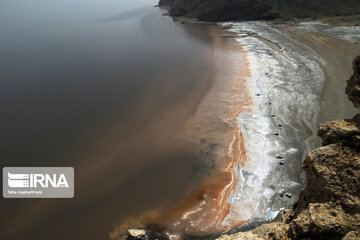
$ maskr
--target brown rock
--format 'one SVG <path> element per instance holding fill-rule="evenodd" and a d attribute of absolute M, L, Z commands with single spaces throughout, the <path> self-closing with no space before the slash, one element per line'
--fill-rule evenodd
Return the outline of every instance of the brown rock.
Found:
<path fill-rule="evenodd" d="M 353 118 L 354 119 L 348 120 L 338 120 L 321 124 L 318 134 L 323 140 L 323 145 L 327 145 L 336 143 L 341 142 L 345 145 L 357 148 L 360 148 L 360 113 Z"/>
<path fill-rule="evenodd" d="M 251 240 L 264 240 L 264 239 L 257 235 L 249 232 L 240 232 L 235 234 L 229 235 L 224 235 L 217 239 L 218 240 Z"/>
<path fill-rule="evenodd" d="M 265 239 L 269 239 L 286 240 L 290 240 L 291 238 L 290 239 L 288 235 L 289 229 L 289 225 L 285 224 L 282 222 L 275 222 L 273 223 L 265 224 L 258 228 L 253 231 L 253 233 L 254 233 Z M 276 231 L 273 230 L 276 229 Z"/>
<path fill-rule="evenodd" d="M 352 231 L 345 235 L 346 236 L 342 239 L 345 240 L 356 240 L 360 239 L 360 230 L 356 231 Z"/>
<path fill-rule="evenodd" d="M 344 206 L 345 211 L 360 212 L 360 193 L 359 189 L 360 183 L 360 153 L 352 148 L 339 144 L 333 144 L 319 148 L 311 152 L 307 157 L 304 162 L 303 168 L 306 172 L 307 176 L 307 183 L 304 189 L 299 196 L 299 207 L 307 207 L 308 203 L 340 202 L 340 205 Z"/>
<path fill-rule="evenodd" d="M 321 204 L 319 203 L 311 203 L 308 207 L 299 213 L 296 217 L 289 225 L 289 229 L 294 239 L 304 238 L 319 239 L 340 239 L 345 236 L 347 232 L 358 229 L 360 217 L 359 214 L 350 214 L 344 212 L 341 206 L 338 205 L 336 206 L 330 203 Z"/>
<path fill-rule="evenodd" d="M 354 106 L 360 110 L 360 56 L 359 56 L 355 58 L 353 62 L 353 67 L 354 73 L 351 78 L 347 81 L 348 85 L 346 89 L 346 94 L 347 94 L 350 101 L 353 102 Z"/>

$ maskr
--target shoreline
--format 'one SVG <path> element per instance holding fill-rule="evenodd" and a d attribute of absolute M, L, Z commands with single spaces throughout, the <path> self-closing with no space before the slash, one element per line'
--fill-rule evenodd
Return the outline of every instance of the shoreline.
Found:
<path fill-rule="evenodd" d="M 255 99 L 263 98 L 257 102 L 259 112 L 263 111 L 261 123 L 254 127 L 254 122 L 258 121 L 259 117 L 252 117 L 256 113 L 245 115 L 241 113 L 238 118 L 241 129 L 245 137 L 246 150 L 249 155 L 249 163 L 255 163 L 251 160 L 258 160 L 257 167 L 264 166 L 261 159 L 274 164 L 281 163 L 279 167 L 268 166 L 267 174 L 271 177 L 264 177 L 264 173 L 256 174 L 257 169 L 253 168 L 246 174 L 258 175 L 257 182 L 265 188 L 265 193 L 258 195 L 258 200 L 263 199 L 258 208 L 250 222 L 235 229 L 246 231 L 264 223 L 273 221 L 285 209 L 291 209 L 296 202 L 299 194 L 305 182 L 301 167 L 304 157 L 314 148 L 319 145 L 320 141 L 317 137 L 317 130 L 320 122 L 343 118 L 345 111 L 347 116 L 355 116 L 356 110 L 348 100 L 344 92 L 339 92 L 338 89 L 344 89 L 346 84 L 343 80 L 348 78 L 352 74 L 351 64 L 352 60 L 360 50 L 357 44 L 353 45 L 354 38 L 360 39 L 360 27 L 353 27 L 353 39 L 348 32 L 347 40 L 341 36 L 338 28 L 336 34 L 327 36 L 330 42 L 336 46 L 323 45 L 315 47 L 304 40 L 310 35 L 319 34 L 314 31 L 305 36 L 296 32 L 285 23 L 280 27 L 270 22 L 243 22 L 222 24 L 230 31 L 238 32 L 240 44 L 246 44 L 245 51 L 250 54 L 253 80 L 247 81 L 248 87 Z M 268 139 L 264 146 L 273 140 L 265 135 L 273 135 L 270 129 L 279 132 L 279 137 L 291 135 L 289 139 L 284 138 L 267 147 L 270 155 L 282 156 L 280 159 L 275 160 L 258 153 L 260 139 L 252 140 L 255 136 L 263 134 Z M 243 196 L 255 195 L 253 186 L 243 195 L 245 179 L 242 170 L 238 174 L 243 181 L 238 183 L 238 187 L 233 195 L 235 205 L 250 201 L 246 199 L 235 202 Z M 331 94 L 335 91 L 328 91 L 329 87 L 337 90 L 336 99 Z M 340 49 L 329 56 L 324 54 L 333 49 Z M 275 72 L 276 81 L 271 81 L 272 75 L 271 71 Z M 300 84 L 306 84 L 305 91 L 301 92 Z M 297 132 L 286 129 L 296 127 Z M 274 125 L 281 126 L 281 129 L 272 128 Z M 334 68 L 337 72 L 336 76 L 332 75 Z M 305 117 L 297 123 L 296 118 Z M 329 25 L 327 30 L 331 32 L 332 26 Z M 243 209 L 238 209 L 234 212 L 243 212 Z M 296 117 L 291 117 L 289 113 L 295 114 Z M 289 91 L 280 91 L 288 87 Z M 318 84 L 309 81 L 317 80 Z M 291 84 L 295 84 L 296 88 L 292 88 Z M 295 111 L 287 112 L 287 108 Z M 283 166 L 287 166 L 285 174 Z M 235 215 L 235 219 L 239 219 L 239 215 Z M 340 54 L 346 48 L 346 53 Z M 282 83 L 281 79 L 288 80 Z M 290 99 L 295 99 L 292 104 Z M 268 104 L 269 108 L 263 107 Z M 252 146 L 248 143 L 254 142 Z M 260 183 L 262 178 L 264 184 Z M 285 101 L 280 100 L 285 97 Z"/>
<path fill-rule="evenodd" d="M 229 226 L 224 226 L 222 223 L 229 214 L 231 206 L 227 201 L 236 181 L 234 171 L 236 163 L 246 161 L 245 154 L 244 142 L 238 128 L 236 118 L 242 106 L 244 108 L 249 105 L 251 100 L 244 86 L 247 69 L 243 48 L 234 43 L 230 43 L 226 37 L 231 33 L 225 32 L 217 26 L 207 26 L 214 40 L 214 55 L 216 71 L 212 88 L 205 97 L 192 118 L 187 121 L 183 136 L 186 141 L 193 142 L 199 142 L 206 141 L 215 146 L 209 152 L 210 159 L 213 159 L 215 168 L 194 193 L 176 207 L 160 217 L 166 219 L 167 233 L 170 239 L 178 239 L 177 233 L 181 232 L 186 235 L 197 236 L 204 236 L 213 234 L 217 232 L 222 232 L 230 230 L 235 225 L 244 223 L 237 221 Z M 235 58 L 239 60 L 229 62 Z M 232 53 L 234 57 L 229 57 Z"/>
<path fill-rule="evenodd" d="M 284 208 L 291 208 L 297 198 L 304 181 L 300 169 L 302 157 L 312 148 L 316 132 L 316 113 L 319 107 L 319 96 L 322 90 L 323 77 L 320 68 L 313 59 L 309 60 L 302 56 L 311 56 L 311 53 L 295 42 L 285 38 L 282 33 L 277 31 L 266 23 L 262 22 L 253 22 L 249 23 L 236 23 L 230 27 L 230 31 L 239 33 L 238 43 L 248 45 L 245 49 L 249 54 L 252 77 L 247 82 L 247 87 L 255 100 L 255 104 L 251 108 L 252 113 L 238 115 L 238 122 L 245 137 L 246 148 L 250 159 L 249 164 L 238 172 L 239 178 L 243 180 L 238 183 L 237 191 L 233 194 L 234 213 L 242 212 L 242 215 L 234 214 L 233 218 L 251 218 L 253 222 L 272 221 Z M 302 85 L 306 84 L 306 77 L 317 75 L 318 82 L 301 89 Z M 237 205 L 248 204 L 252 202 L 250 209 L 240 211 Z M 302 98 L 302 106 L 297 103 Z M 317 66 L 312 70 L 309 65 Z M 309 95 L 309 89 L 315 93 Z M 288 74 L 289 70 L 295 74 Z"/>
<path fill-rule="evenodd" d="M 228 161 L 222 160 L 216 163 L 224 162 L 223 170 L 216 169 L 212 172 L 228 172 L 228 176 L 222 188 L 210 181 L 225 180 L 220 176 L 212 175 L 206 181 L 200 191 L 193 194 L 188 201 L 179 205 L 180 209 L 186 207 L 187 211 L 177 209 L 170 219 L 176 219 L 166 227 L 173 226 L 172 230 L 165 232 L 170 239 L 177 239 L 179 230 L 190 236 L 213 236 L 229 231 L 246 231 L 264 223 L 277 219 L 284 209 L 290 209 L 296 202 L 301 189 L 305 182 L 301 167 L 304 156 L 317 145 L 316 134 L 319 121 L 332 115 L 320 110 L 324 108 L 323 89 L 329 81 L 328 69 L 324 68 L 328 59 L 310 46 L 289 29 L 291 25 L 267 22 L 223 23 L 220 30 L 223 39 L 227 38 L 240 49 L 237 53 L 241 56 L 243 66 L 233 84 L 232 98 L 239 98 L 230 104 L 224 105 L 226 109 L 233 105 L 232 112 L 227 120 L 229 125 L 234 124 L 231 131 L 233 137 L 229 144 L 221 143 L 228 146 Z M 217 86 L 222 81 L 216 80 L 213 87 L 204 99 L 197 112 L 206 106 L 213 91 L 225 91 Z M 216 211 L 215 218 L 207 214 L 203 206 L 215 206 Z M 210 194 L 215 203 L 206 203 Z M 243 103 L 242 107 L 234 103 L 240 99 Z M 341 102 L 347 102 L 347 97 L 342 97 Z M 220 155 L 225 153 L 224 149 L 218 150 Z M 259 154 L 259 148 L 268 150 Z M 193 121 L 207 115 L 194 117 Z M 200 228 L 197 224 L 202 224 L 207 227 Z M 196 226 L 191 230 L 185 226 Z M 229 51 L 225 58 L 231 58 Z M 330 84 L 336 84 L 334 77 Z M 217 76 L 221 69 L 216 69 Z M 258 166 L 264 167 L 260 172 Z M 203 220 L 211 218 L 211 222 Z M 319 79 L 314 84 L 313 79 Z M 295 72 L 291 76 L 288 72 Z M 340 119 L 342 113 L 338 113 Z"/>
<path fill-rule="evenodd" d="M 124 228 L 132 227 L 161 226 L 167 229 L 163 232 L 171 239 L 178 239 L 185 235 L 205 236 L 218 232 L 228 231 L 232 227 L 225 227 L 220 224 L 228 214 L 230 207 L 227 201 L 235 175 L 233 171 L 234 159 L 241 160 L 241 146 L 244 142 L 240 140 L 236 118 L 240 104 L 244 105 L 241 100 L 247 99 L 247 95 L 243 92 L 243 98 L 233 97 L 241 95 L 239 89 L 244 89 L 243 85 L 245 80 L 241 73 L 245 72 L 242 47 L 228 39 L 228 35 L 236 36 L 224 31 L 216 25 L 203 26 L 213 38 L 215 66 L 214 70 L 215 74 L 210 89 L 197 108 L 192 117 L 188 118 L 183 131 L 175 137 L 187 144 L 201 146 L 203 150 L 199 155 L 199 166 L 195 166 L 203 177 L 201 182 L 197 184 L 197 187 L 189 192 L 186 197 L 175 204 L 150 211 L 128 220 L 131 223 L 116 227 L 110 235 L 112 239 L 119 239 L 122 235 Z M 230 53 L 239 60 L 233 61 L 229 57 Z M 200 221 L 205 217 L 208 221 Z M 195 224 L 195 220 L 201 220 Z"/>

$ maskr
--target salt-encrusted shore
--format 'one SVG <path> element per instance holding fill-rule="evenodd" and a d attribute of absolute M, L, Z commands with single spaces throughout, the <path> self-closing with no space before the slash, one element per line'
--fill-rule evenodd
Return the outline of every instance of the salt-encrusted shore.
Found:
<path fill-rule="evenodd" d="M 314 145 L 315 140 L 316 126 L 320 104 L 320 97 L 325 79 L 319 64 L 320 58 L 307 47 L 285 35 L 270 24 L 261 22 L 231 23 L 223 24 L 231 31 L 236 32 L 239 36 L 236 40 L 243 45 L 248 57 L 251 75 L 245 83 L 254 100 L 248 112 L 240 113 L 237 119 L 244 138 L 247 155 L 249 159 L 244 166 L 238 168 L 237 173 L 239 181 L 229 200 L 233 206 L 233 214 L 228 217 L 245 220 L 258 219 L 262 221 L 271 220 L 283 209 L 292 206 L 303 183 L 300 172 L 301 159 Z"/>
<path fill-rule="evenodd" d="M 246 229 L 264 222 L 273 220 L 281 210 L 292 207 L 298 199 L 298 195 L 304 183 L 303 176 L 300 170 L 302 162 L 307 153 L 316 146 L 316 135 L 319 121 L 332 119 L 344 111 L 351 116 L 355 112 L 344 93 L 339 91 L 337 95 L 337 106 L 333 104 L 332 99 L 324 90 L 325 82 L 327 87 L 343 89 L 342 77 L 346 79 L 351 73 L 351 69 L 347 70 L 352 58 L 357 54 L 360 26 L 332 26 L 325 23 L 317 22 L 283 23 L 279 24 L 260 22 L 243 22 L 241 23 L 226 23 L 222 25 L 239 36 L 236 40 L 242 45 L 247 53 L 251 76 L 246 80 L 246 85 L 253 99 L 253 104 L 249 106 L 249 111 L 241 112 L 238 117 L 238 121 L 244 141 L 248 160 L 244 166 L 240 166 L 236 170 L 238 182 L 229 199 L 232 206 L 230 213 L 226 219 L 230 222 L 234 219 L 249 222 L 239 228 Z M 342 68 L 338 66 L 339 77 L 331 76 L 331 66 L 334 60 L 326 55 L 333 48 L 339 48 L 343 51 L 343 55 L 339 54 L 337 59 L 343 62 Z M 310 45 L 299 36 L 306 26 L 307 36 L 321 39 L 320 45 L 315 47 Z M 343 47 L 335 47 L 340 43 Z M 325 33 L 327 36 L 318 36 Z"/>

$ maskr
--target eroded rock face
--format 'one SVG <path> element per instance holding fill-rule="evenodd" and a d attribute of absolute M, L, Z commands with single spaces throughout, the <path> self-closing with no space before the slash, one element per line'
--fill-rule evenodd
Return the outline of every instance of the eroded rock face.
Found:
<path fill-rule="evenodd" d="M 289 217 L 282 221 L 290 227 L 287 236 L 291 239 L 307 238 L 318 239 L 340 239 L 345 236 L 348 232 L 360 229 L 360 193 L 359 189 L 360 183 L 360 152 L 354 148 L 342 145 L 341 139 L 338 143 L 327 145 L 312 151 L 305 160 L 303 167 L 307 175 L 307 183 L 300 195 L 298 206 Z M 274 228 L 273 232 L 278 231 Z M 267 239 L 275 239 L 270 237 Z"/>
<path fill-rule="evenodd" d="M 306 239 L 335 240 L 339 239 L 350 240 L 360 239 L 360 113 L 350 120 L 339 120 L 321 124 L 318 134 L 323 140 L 323 146 L 310 152 L 304 161 L 303 166 L 307 176 L 307 181 L 306 185 L 300 194 L 297 207 L 283 215 L 281 222 L 277 222 L 269 224 L 263 225 L 253 231 L 254 236 L 264 239 L 282 240 L 297 239 Z M 350 99 L 359 110 L 360 104 L 360 56 L 354 60 L 354 74 L 348 82 L 346 92 Z M 242 239 L 240 238 L 230 238 L 233 239 Z"/>
<path fill-rule="evenodd" d="M 359 56 L 355 58 L 353 62 L 353 67 L 354 73 L 352 77 L 347 81 L 348 85 L 346 89 L 346 94 L 348 95 L 349 99 L 349 100 L 353 102 L 354 106 L 360 110 L 360 56 Z"/>
<path fill-rule="evenodd" d="M 359 189 L 360 183 L 360 153 L 353 148 L 345 146 L 341 143 L 337 143 L 318 148 L 310 153 L 305 160 L 303 167 L 307 174 L 307 183 L 299 199 L 299 207 L 307 207 L 309 203 L 333 203 L 339 205 L 341 205 L 344 211 L 349 213 L 360 212 L 360 193 Z"/>
<path fill-rule="evenodd" d="M 360 230 L 356 231 L 352 231 L 347 234 L 346 235 L 343 239 L 344 240 L 356 240 L 360 239 Z"/>
<path fill-rule="evenodd" d="M 341 205 L 337 205 L 336 203 L 312 203 L 304 210 L 299 213 L 296 217 L 290 224 L 290 236 L 297 239 L 300 238 L 325 239 L 340 239 L 348 233 L 349 231 L 356 230 L 358 226 L 359 218 L 356 214 L 346 213 Z"/>
<path fill-rule="evenodd" d="M 327 145 L 336 143 L 340 142 L 344 145 L 356 148 L 360 148 L 359 141 L 360 143 L 360 113 L 353 118 L 354 119 L 348 120 L 338 120 L 321 124 L 318 134 L 323 140 L 323 145 Z"/>

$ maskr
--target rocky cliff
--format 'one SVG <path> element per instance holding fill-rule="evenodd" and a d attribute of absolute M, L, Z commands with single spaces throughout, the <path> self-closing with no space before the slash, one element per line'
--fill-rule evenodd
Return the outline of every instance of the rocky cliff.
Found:
<path fill-rule="evenodd" d="M 242 239 L 270 239 L 274 240 L 305 239 L 315 239 L 334 240 L 341 239 L 350 240 L 360 239 L 360 114 L 357 114 L 353 119 L 345 120 L 339 120 L 322 124 L 318 133 L 323 140 L 323 146 L 312 151 L 305 159 L 303 166 L 307 176 L 307 181 L 306 185 L 300 194 L 298 203 L 294 208 L 283 215 L 281 222 L 277 222 L 263 225 L 253 231 L 246 233 L 239 233 L 232 235 L 226 235 L 220 238 L 221 240 Z M 360 56 L 355 59 L 353 64 L 354 72 L 353 76 L 348 81 L 346 92 L 356 108 L 360 109 Z"/>
<path fill-rule="evenodd" d="M 248 20 L 261 20 L 281 18 L 319 18 L 329 16 L 349 15 L 360 14 L 360 1 L 356 0 L 271 0 L 159 0 L 159 6 L 168 8 L 170 16 L 194 18 L 204 21 L 225 21 Z"/>

